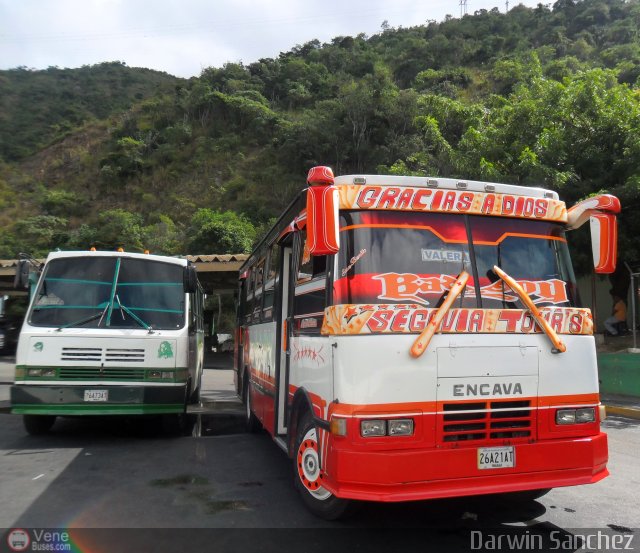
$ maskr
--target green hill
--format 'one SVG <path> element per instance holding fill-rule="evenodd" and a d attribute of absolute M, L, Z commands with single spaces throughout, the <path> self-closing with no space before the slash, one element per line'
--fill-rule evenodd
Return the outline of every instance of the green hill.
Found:
<path fill-rule="evenodd" d="M 0 125 L 0 223 L 4 231 L 0 240 L 0 257 L 12 257 L 19 249 L 41 254 L 54 247 L 148 247 L 159 253 L 245 251 L 269 219 L 277 215 L 303 185 L 307 169 L 314 164 L 332 165 L 336 174 L 385 172 L 459 177 L 550 187 L 571 203 L 591 193 L 608 189 L 623 200 L 621 243 L 626 258 L 640 258 L 634 237 L 640 230 L 636 215 L 640 177 L 640 115 L 637 82 L 640 71 L 639 0 L 560 0 L 550 8 L 517 6 L 504 15 L 496 9 L 411 28 L 390 28 L 385 24 L 375 36 L 338 37 L 325 45 L 313 40 L 273 59 L 206 69 L 198 78 L 182 81 L 160 73 L 110 64 L 74 70 L 0 72 L 0 94 L 4 97 Z M 578 263 L 584 267 L 586 255 L 578 255 Z M 43 101 L 48 109 L 31 109 Z"/>

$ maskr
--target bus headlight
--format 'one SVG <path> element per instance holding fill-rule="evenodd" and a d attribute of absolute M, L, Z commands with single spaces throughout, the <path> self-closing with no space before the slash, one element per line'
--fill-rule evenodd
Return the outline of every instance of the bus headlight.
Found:
<path fill-rule="evenodd" d="M 32 377 L 56 377 L 56 368 L 28 368 L 27 371 L 27 376 Z M 16 372 L 16 378 L 18 375 Z"/>
<path fill-rule="evenodd" d="M 148 379 L 156 379 L 173 380 L 175 377 L 175 371 L 165 371 L 153 370 L 148 372 Z"/>
<path fill-rule="evenodd" d="M 414 430 L 414 423 L 413 419 L 367 419 L 360 422 L 360 432 L 362 437 L 398 436 L 405 436 L 412 435 Z"/>
<path fill-rule="evenodd" d="M 574 409 L 561 409 L 556 412 L 556 422 L 558 425 L 562 425 L 575 424 L 575 420 L 576 410 Z"/>
<path fill-rule="evenodd" d="M 581 408 L 576 410 L 576 423 L 589 423 L 595 421 L 595 409 L 591 407 L 587 408 Z"/>
<path fill-rule="evenodd" d="M 412 435 L 413 433 L 414 424 L 412 419 L 393 419 L 388 421 L 388 436 L 405 436 Z"/>
<path fill-rule="evenodd" d="M 381 420 L 370 419 L 366 420 L 361 420 L 361 437 L 378 437 L 386 435 L 386 420 Z"/>
<path fill-rule="evenodd" d="M 570 409 L 561 409 L 556 412 L 556 423 L 559 425 L 579 424 L 595 422 L 595 408 L 591 407 L 586 408 Z"/>

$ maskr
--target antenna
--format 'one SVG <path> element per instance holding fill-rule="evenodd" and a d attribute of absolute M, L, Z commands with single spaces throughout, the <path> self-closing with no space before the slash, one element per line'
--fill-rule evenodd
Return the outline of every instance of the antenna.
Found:
<path fill-rule="evenodd" d="M 506 0 L 505 2 L 506 8 L 506 12 L 504 13 L 508 13 L 509 9 L 509 0 Z"/>
<path fill-rule="evenodd" d="M 464 15 L 467 15 L 467 0 L 459 0 L 460 10 L 460 15 L 461 19 Z"/>

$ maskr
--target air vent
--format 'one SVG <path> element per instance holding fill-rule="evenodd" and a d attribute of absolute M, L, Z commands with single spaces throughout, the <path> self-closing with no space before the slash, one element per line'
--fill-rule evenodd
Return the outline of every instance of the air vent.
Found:
<path fill-rule="evenodd" d="M 126 362 L 143 363 L 145 360 L 145 349 L 117 349 L 107 348 L 105 355 L 105 363 L 119 363 Z"/>
<path fill-rule="evenodd" d="M 521 441 L 534 438 L 534 414 L 529 401 L 492 401 L 490 402 L 458 403 L 443 404 L 442 409 L 443 413 L 439 418 L 439 434 L 442 442 L 451 445 L 461 442 L 478 441 L 490 442 L 495 441 Z"/>
<path fill-rule="evenodd" d="M 145 374 L 144 369 L 135 369 L 119 367 L 117 368 L 93 367 L 61 367 L 59 370 L 59 378 L 62 380 L 101 380 L 105 381 L 110 380 L 115 380 L 140 381 L 144 380 Z"/>
<path fill-rule="evenodd" d="M 102 348 L 80 348 L 62 347 L 61 359 L 62 361 L 101 362 L 102 358 Z"/>

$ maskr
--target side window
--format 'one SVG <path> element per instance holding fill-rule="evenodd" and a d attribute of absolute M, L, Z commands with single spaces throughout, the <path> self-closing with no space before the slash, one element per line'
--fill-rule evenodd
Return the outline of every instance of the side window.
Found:
<path fill-rule="evenodd" d="M 194 293 L 189 293 L 190 314 L 189 323 L 191 331 L 203 331 L 203 308 L 202 303 L 203 299 L 201 291 L 199 290 Z"/>
<path fill-rule="evenodd" d="M 253 313 L 252 320 L 257 323 L 260 319 L 262 307 L 262 301 L 264 277 L 265 260 L 263 258 L 256 266 L 253 272 L 254 274 L 254 296 Z"/>
<path fill-rule="evenodd" d="M 245 323 L 250 323 L 252 319 L 254 299 L 254 270 L 249 268 L 245 286 L 246 292 L 246 297 L 244 313 L 243 312 Z"/>
<path fill-rule="evenodd" d="M 311 256 L 306 245 L 306 232 L 302 231 L 299 235 L 299 258 L 297 279 L 295 289 L 294 307 L 293 311 L 294 317 L 294 327 L 293 331 L 295 335 L 306 334 L 319 334 L 321 329 L 323 316 L 326 305 L 326 270 L 327 256 Z"/>
<path fill-rule="evenodd" d="M 273 316 L 273 312 L 275 293 L 279 279 L 279 271 L 281 254 L 281 250 L 279 246 L 275 244 L 270 248 L 268 263 L 265 277 L 263 307 L 263 320 L 271 320 Z"/>
<path fill-rule="evenodd" d="M 311 256 L 308 249 L 307 242 L 307 237 L 306 230 L 302 230 L 299 235 L 300 244 L 299 253 L 299 261 L 298 266 L 297 283 L 301 283 L 318 278 L 326 273 L 326 256 Z"/>

